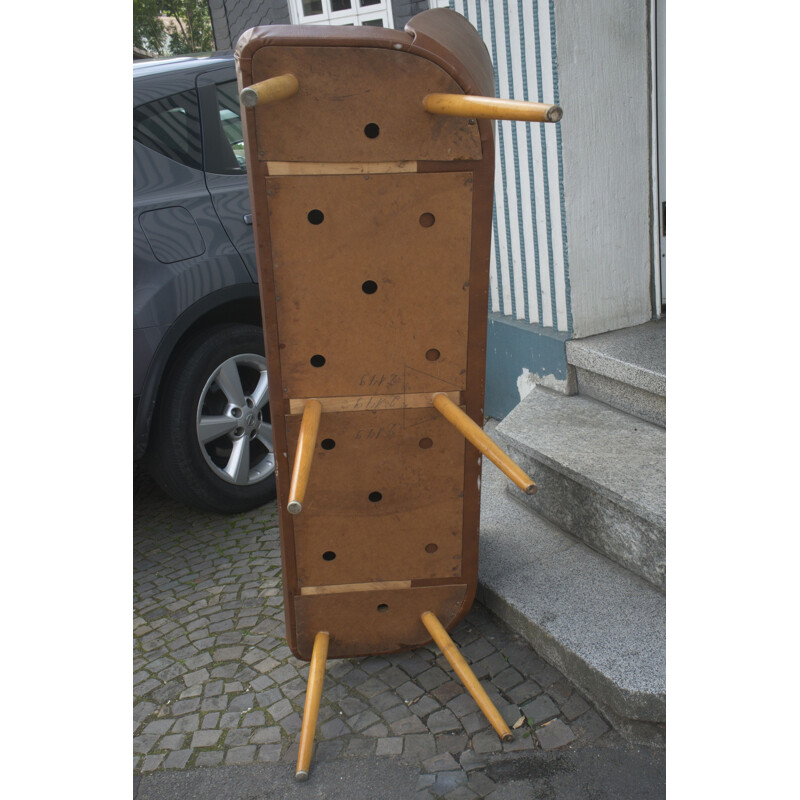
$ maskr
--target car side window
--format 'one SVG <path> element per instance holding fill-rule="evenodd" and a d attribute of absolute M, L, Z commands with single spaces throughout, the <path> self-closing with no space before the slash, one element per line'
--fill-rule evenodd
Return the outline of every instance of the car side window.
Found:
<path fill-rule="evenodd" d="M 243 139 L 238 88 L 236 80 L 217 85 L 217 101 L 221 128 L 239 166 L 243 171 L 246 167 L 246 159 Z"/>
<path fill-rule="evenodd" d="M 198 104 L 196 92 L 189 90 L 138 106 L 134 110 L 134 140 L 180 163 L 202 171 L 202 144 Z"/>

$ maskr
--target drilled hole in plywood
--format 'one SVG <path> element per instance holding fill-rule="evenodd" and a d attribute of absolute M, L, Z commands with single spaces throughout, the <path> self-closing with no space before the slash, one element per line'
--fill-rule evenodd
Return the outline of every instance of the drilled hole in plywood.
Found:
<path fill-rule="evenodd" d="M 441 354 L 439 350 L 435 348 L 431 348 L 426 352 L 425 356 L 427 360 L 431 361 L 435 361 L 439 359 Z"/>
<path fill-rule="evenodd" d="M 419 447 L 422 449 L 430 449 L 433 444 L 433 440 L 428 437 L 423 437 L 419 442 Z"/>
<path fill-rule="evenodd" d="M 381 492 L 375 491 L 369 494 L 368 499 L 372 502 L 378 502 L 382 500 L 382 496 Z"/>
<path fill-rule="evenodd" d="M 425 551 L 428 553 L 432 553 L 430 554 L 437 552 L 439 546 L 434 543 L 430 543 L 425 546 Z"/>
<path fill-rule="evenodd" d="M 419 218 L 419 223 L 422 227 L 427 228 L 432 227 L 435 222 L 435 216 L 432 214 L 427 212 L 422 214 Z"/>
<path fill-rule="evenodd" d="M 336 553 L 332 551 L 327 551 L 322 554 L 322 556 L 323 560 L 327 561 L 331 561 L 335 559 L 336 557 Z"/>
<path fill-rule="evenodd" d="M 371 280 L 366 280 L 362 285 L 362 291 L 366 294 L 372 294 L 376 292 L 378 287 L 376 282 Z"/>
<path fill-rule="evenodd" d="M 326 362 L 325 357 L 319 354 L 316 354 L 310 358 L 310 364 L 314 367 L 318 368 L 323 366 Z"/>
<path fill-rule="evenodd" d="M 377 611 L 383 613 L 389 610 L 388 604 L 382 603 L 377 606 Z"/>
<path fill-rule="evenodd" d="M 336 444 L 335 440 L 330 438 L 326 438 L 321 441 L 321 445 L 322 449 L 327 450 L 331 450 L 335 448 Z"/>
<path fill-rule="evenodd" d="M 318 225 L 322 223 L 324 219 L 324 214 L 321 210 L 317 209 L 310 210 L 307 215 L 307 218 L 310 223 L 314 225 Z"/>
<path fill-rule="evenodd" d="M 375 123 L 368 123 L 364 129 L 364 133 L 367 138 L 373 139 L 378 137 L 380 133 L 380 127 Z"/>

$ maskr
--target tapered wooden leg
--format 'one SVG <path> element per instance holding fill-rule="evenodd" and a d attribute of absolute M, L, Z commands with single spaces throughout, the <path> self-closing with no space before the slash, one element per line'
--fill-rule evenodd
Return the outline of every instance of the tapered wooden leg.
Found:
<path fill-rule="evenodd" d="M 443 393 L 437 393 L 433 399 L 434 407 L 472 444 L 501 470 L 521 489 L 527 494 L 534 494 L 537 488 L 533 480 L 459 407 Z"/>
<path fill-rule="evenodd" d="M 330 635 L 326 632 L 317 632 L 315 639 L 312 654 L 304 709 L 295 780 L 301 782 L 307 780 L 314 742 L 315 732 L 323 684 Z"/>
<path fill-rule="evenodd" d="M 289 98 L 298 92 L 299 86 L 297 78 L 291 74 L 276 76 L 254 84 L 242 90 L 240 94 L 240 102 L 247 107 L 254 107 L 261 104 L 265 104 Z"/>
<path fill-rule="evenodd" d="M 318 432 L 322 406 L 319 400 L 311 399 L 305 404 L 298 440 L 287 506 L 287 510 L 292 514 L 297 514 L 301 511 L 309 478 L 312 460 Z"/>
<path fill-rule="evenodd" d="M 548 123 L 560 122 L 564 111 L 557 105 L 470 95 L 432 93 L 423 98 L 423 105 L 428 113 L 471 118 L 483 118 Z"/>
<path fill-rule="evenodd" d="M 426 628 L 468 691 L 491 724 L 500 738 L 504 741 L 513 741 L 513 734 L 453 641 L 434 614 L 429 611 L 422 613 L 421 619 Z"/>

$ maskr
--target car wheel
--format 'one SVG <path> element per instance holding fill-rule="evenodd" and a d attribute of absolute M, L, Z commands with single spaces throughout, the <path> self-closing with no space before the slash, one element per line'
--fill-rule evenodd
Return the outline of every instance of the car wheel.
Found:
<path fill-rule="evenodd" d="M 268 383 L 262 329 L 247 324 L 226 324 L 207 329 L 184 345 L 170 364 L 154 420 L 153 438 L 149 451 L 149 469 L 155 481 L 174 499 L 197 508 L 226 514 L 245 511 L 264 504 L 275 498 L 275 464 L 268 398 Z"/>

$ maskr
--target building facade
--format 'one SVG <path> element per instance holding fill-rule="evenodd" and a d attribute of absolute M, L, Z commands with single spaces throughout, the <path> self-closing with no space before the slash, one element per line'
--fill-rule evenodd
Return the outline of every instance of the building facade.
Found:
<path fill-rule="evenodd" d="M 325 24 L 374 25 L 401 29 L 412 16 L 431 7 L 447 7 L 466 17 L 483 37 L 495 68 L 495 93 L 500 97 L 558 103 L 564 108 L 564 120 L 553 126 L 499 121 L 496 138 L 497 156 L 487 357 L 486 415 L 502 419 L 537 383 L 567 394 L 575 392 L 575 381 L 566 358 L 565 341 L 641 324 L 662 315 L 665 304 L 663 86 L 664 0 L 606 0 L 602 3 L 570 0 L 242 0 L 208 0 L 217 49 L 233 48 L 244 30 L 263 24 Z"/>

